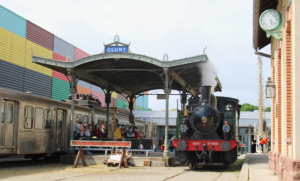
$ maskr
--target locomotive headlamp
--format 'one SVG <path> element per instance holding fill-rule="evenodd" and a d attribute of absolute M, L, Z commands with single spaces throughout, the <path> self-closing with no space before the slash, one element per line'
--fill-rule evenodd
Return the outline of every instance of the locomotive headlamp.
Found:
<path fill-rule="evenodd" d="M 187 130 L 187 126 L 185 125 L 181 125 L 180 128 L 181 133 L 182 132 L 186 132 Z"/>
<path fill-rule="evenodd" d="M 229 132 L 230 130 L 230 126 L 229 126 L 227 121 L 225 121 L 225 123 L 223 127 L 222 128 L 223 131 L 225 132 Z"/>
<path fill-rule="evenodd" d="M 271 77 L 268 77 L 268 80 L 266 86 L 266 98 L 275 98 L 276 96 L 276 87 L 274 83 L 272 82 Z"/>
<path fill-rule="evenodd" d="M 224 125 L 222 129 L 224 132 L 229 132 L 230 131 L 230 127 L 228 125 Z"/>

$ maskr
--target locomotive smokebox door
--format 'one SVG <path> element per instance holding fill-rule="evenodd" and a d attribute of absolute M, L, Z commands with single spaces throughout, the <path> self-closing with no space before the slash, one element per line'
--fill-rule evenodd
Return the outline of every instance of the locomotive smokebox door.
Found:
<path fill-rule="evenodd" d="M 187 147 L 187 143 L 184 141 L 179 141 L 177 145 L 179 150 L 182 151 L 184 151 Z"/>

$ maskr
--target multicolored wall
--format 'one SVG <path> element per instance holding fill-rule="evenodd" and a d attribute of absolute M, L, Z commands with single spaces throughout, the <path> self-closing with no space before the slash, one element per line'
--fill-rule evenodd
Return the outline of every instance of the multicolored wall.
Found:
<path fill-rule="evenodd" d="M 66 57 L 70 56 L 73 61 L 89 55 L 88 53 L 58 37 L 50 32 L 29 21 L 0 5 L 0 87 L 22 92 L 30 92 L 34 95 L 40 96 L 57 100 L 66 100 L 69 94 L 69 82 L 65 75 L 37 64 L 32 63 L 32 53 L 38 56 L 62 61 L 66 61 Z M 78 93 L 85 93 L 92 94 L 98 97 L 103 106 L 105 106 L 105 98 L 103 90 L 100 88 L 83 81 L 79 81 L 77 88 Z M 128 102 L 125 97 L 116 93 L 112 93 L 111 107 L 114 100 L 117 106 L 124 109 L 128 109 Z M 134 108 L 142 110 L 148 110 L 148 95 L 137 98 Z"/>

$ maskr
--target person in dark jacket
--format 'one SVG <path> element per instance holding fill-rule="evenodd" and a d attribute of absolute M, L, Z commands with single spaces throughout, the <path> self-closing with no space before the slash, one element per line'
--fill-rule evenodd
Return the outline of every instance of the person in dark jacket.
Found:
<path fill-rule="evenodd" d="M 99 128 L 100 126 L 99 125 L 95 125 L 95 127 L 93 131 L 93 135 L 97 137 L 97 138 L 101 138 L 102 137 L 102 133 Z"/>

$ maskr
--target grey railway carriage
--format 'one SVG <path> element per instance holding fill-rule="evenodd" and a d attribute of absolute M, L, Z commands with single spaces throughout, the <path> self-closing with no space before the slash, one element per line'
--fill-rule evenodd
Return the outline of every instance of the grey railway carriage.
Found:
<path fill-rule="evenodd" d="M 24 155 L 29 158 L 37 159 L 41 157 L 49 158 L 51 156 L 57 156 L 67 153 L 69 148 L 71 113 L 71 104 L 66 101 L 57 101 L 50 99 L 0 88 L 0 98 L 1 122 L 0 129 L 0 158 L 12 155 Z M 86 100 L 75 100 L 75 118 L 80 118 L 85 122 L 87 122 L 93 125 L 97 123 L 104 124 L 106 119 L 106 108 L 102 107 L 100 103 Z M 127 127 L 130 125 L 128 121 L 129 111 L 117 108 L 115 123 L 125 124 Z M 139 128 L 143 128 L 147 134 L 150 125 L 145 121 L 135 118 L 135 125 Z M 74 121 L 74 129 L 75 131 L 75 119 Z M 113 125 L 111 120 L 110 127 Z M 110 114 L 112 114 L 112 110 L 110 110 Z"/>

